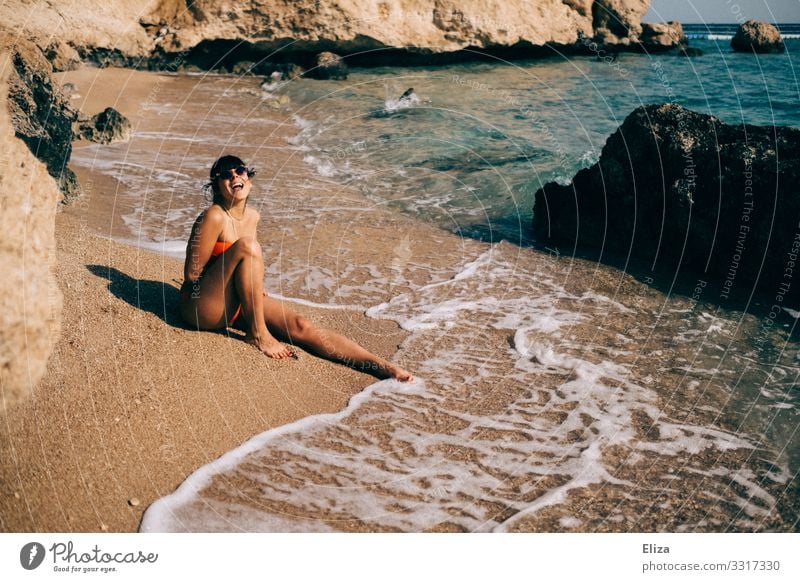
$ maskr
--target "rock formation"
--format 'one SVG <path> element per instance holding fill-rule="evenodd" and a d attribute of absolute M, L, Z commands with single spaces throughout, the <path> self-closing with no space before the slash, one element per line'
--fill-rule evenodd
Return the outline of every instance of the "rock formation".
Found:
<path fill-rule="evenodd" d="M 639 41 L 647 52 L 657 52 L 676 48 L 680 49 L 686 47 L 688 40 L 684 33 L 682 25 L 678 22 L 669 22 L 665 23 L 642 23 L 642 31 L 639 37 Z"/>
<path fill-rule="evenodd" d="M 8 80 L 8 98 L 12 122 L 17 136 L 25 142 L 36 157 L 45 163 L 50 174 L 57 182 L 66 200 L 76 197 L 81 191 L 74 174 L 67 166 L 71 154 L 73 137 L 72 124 L 77 119 L 77 112 L 70 106 L 69 99 L 51 79 L 52 67 L 39 48 L 33 43 L 0 30 L 0 49 L 7 47 L 10 53 L 12 67 Z"/>
<path fill-rule="evenodd" d="M 314 78 L 321 79 L 333 79 L 342 80 L 347 78 L 348 74 L 348 67 L 341 57 L 331 52 L 326 51 L 318 54 L 316 66 L 309 70 L 306 74 Z"/>
<path fill-rule="evenodd" d="M 159 0 L 143 0 L 139 2 L 131 2 L 124 0 L 61 0 L 54 2 L 47 0 L 16 0 L 12 2 L 4 2 L 0 8 L 0 24 L 9 31 L 14 31 L 18 39 L 25 38 L 34 42 L 44 50 L 55 38 L 74 49 L 84 58 L 103 55 L 126 55 L 136 58 L 146 57 L 152 49 L 153 38 L 139 21 L 142 15 L 164 3 Z"/>
<path fill-rule="evenodd" d="M 607 44 L 627 44 L 638 37 L 642 30 L 640 20 L 649 8 L 649 0 L 597 0 L 592 5 L 592 23 L 594 34 L 598 41 Z"/>
<path fill-rule="evenodd" d="M 731 42 L 732 49 L 740 52 L 773 53 L 785 52 L 785 46 L 778 30 L 775 26 L 767 23 L 754 20 L 748 20 L 740 25 Z"/>
<path fill-rule="evenodd" d="M 90 119 L 84 121 L 80 124 L 78 134 L 83 138 L 95 142 L 105 144 L 120 141 L 126 141 L 130 138 L 132 131 L 132 127 L 130 121 L 115 109 L 111 107 L 108 107 L 97 114 Z"/>
<path fill-rule="evenodd" d="M 800 299 L 800 196 L 796 193 L 800 177 L 800 130 L 786 127 L 733 126 L 673 104 L 643 106 L 635 110 L 606 142 L 598 163 L 577 173 L 569 186 L 550 183 L 536 193 L 533 224 L 536 237 L 570 251 L 581 248 L 609 258 L 609 253 L 640 258 L 657 269 L 690 272 L 718 283 L 721 300 L 737 291 L 748 292 L 756 288 L 779 301 Z"/>
<path fill-rule="evenodd" d="M 45 372 L 46 362 L 58 337 L 60 327 L 61 295 L 50 269 L 55 250 L 54 231 L 55 214 L 60 193 L 46 166 L 37 160 L 25 144 L 17 138 L 7 106 L 8 76 L 15 74 L 11 54 L 0 51 L 0 138 L 2 153 L 0 160 L 0 202 L 3 237 L 0 241 L 0 263 L 4 266 L 0 287 L 0 411 L 28 395 Z"/>
<path fill-rule="evenodd" d="M 45 56 L 50 63 L 54 72 L 63 72 L 77 69 L 81 64 L 80 56 L 74 48 L 61 40 L 56 38 L 43 48 L 43 52 Z"/>
<path fill-rule="evenodd" d="M 57 4 L 43 0 L 20 0 L 22 6 L 0 5 L 0 22 L 39 42 L 42 49 L 50 45 L 55 30 L 60 43 L 56 50 L 68 67 L 73 51 L 99 63 L 141 67 L 196 66 L 231 70 L 237 61 L 251 61 L 256 63 L 273 53 L 277 57 L 333 51 L 351 58 L 355 52 L 387 49 L 370 55 L 376 57 L 394 51 L 398 54 L 430 55 L 456 52 L 466 48 L 488 50 L 523 50 L 547 45 L 572 46 L 581 38 L 596 38 L 600 44 L 636 45 L 642 29 L 640 20 L 649 7 L 649 0 L 537 0 L 515 1 L 489 0 L 345 0 L 314 1 L 256 0 L 246 3 L 220 2 L 216 0 L 151 0 L 133 4 L 119 0 L 66 0 Z M 314 65 L 313 57 L 300 63 L 308 67 Z"/>
<path fill-rule="evenodd" d="M 366 0 L 333 0 L 329 2 L 302 1 L 294 3 L 278 2 L 274 0 L 255 0 L 247 5 L 221 4 L 212 0 L 197 0 L 191 4 L 190 12 L 176 13 L 174 21 L 179 23 L 172 36 L 163 43 L 165 50 L 174 51 L 194 46 L 207 39 L 223 39 L 246 40 L 264 50 L 314 51 L 331 50 L 342 53 L 381 48 L 416 48 L 440 52 L 457 50 L 467 47 L 511 46 L 522 41 L 538 45 L 550 43 L 570 44 L 576 40 L 578 29 L 588 35 L 592 34 L 591 19 L 582 15 L 560 0 L 539 0 L 535 2 L 502 2 L 498 0 L 388 0 L 381 2 Z M 290 47 L 285 46 L 290 39 L 294 41 Z"/>

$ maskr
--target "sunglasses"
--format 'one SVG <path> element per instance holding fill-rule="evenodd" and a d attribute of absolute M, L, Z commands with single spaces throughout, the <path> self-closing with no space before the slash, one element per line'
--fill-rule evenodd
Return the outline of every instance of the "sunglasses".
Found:
<path fill-rule="evenodd" d="M 225 180 L 233 180 L 237 176 L 249 178 L 253 177 L 257 173 L 254 169 L 243 166 L 239 166 L 234 169 L 230 169 L 221 171 L 216 176 Z"/>

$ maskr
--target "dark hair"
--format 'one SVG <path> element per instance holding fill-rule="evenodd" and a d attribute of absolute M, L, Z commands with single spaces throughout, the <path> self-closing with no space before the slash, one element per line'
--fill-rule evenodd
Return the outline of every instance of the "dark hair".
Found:
<path fill-rule="evenodd" d="M 218 190 L 217 179 L 222 172 L 235 169 L 239 167 L 246 166 L 245 162 L 239 157 L 231 155 L 224 155 L 215 161 L 210 170 L 209 175 L 210 181 L 204 187 L 204 189 L 211 189 L 212 193 L 212 203 L 222 205 L 223 200 Z M 250 170 L 250 176 L 255 175 L 254 171 Z"/>

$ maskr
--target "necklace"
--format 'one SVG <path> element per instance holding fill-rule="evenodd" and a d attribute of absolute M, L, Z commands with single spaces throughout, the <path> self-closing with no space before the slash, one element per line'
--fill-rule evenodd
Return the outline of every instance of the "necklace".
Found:
<path fill-rule="evenodd" d="M 228 208 L 222 207 L 231 220 L 231 224 L 233 228 L 234 236 L 238 238 L 238 230 L 236 224 L 238 222 L 240 223 L 244 217 L 244 212 L 241 218 L 237 218 L 233 217 Z"/>

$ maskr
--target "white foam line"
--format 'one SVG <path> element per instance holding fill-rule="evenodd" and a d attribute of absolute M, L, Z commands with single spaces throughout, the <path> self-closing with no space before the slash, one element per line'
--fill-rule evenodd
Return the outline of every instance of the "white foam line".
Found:
<path fill-rule="evenodd" d="M 532 515 L 546 507 L 561 504 L 567 500 L 567 495 L 572 489 L 582 488 L 595 483 L 606 483 L 625 485 L 634 485 L 628 481 L 621 480 L 613 477 L 599 464 L 602 454 L 599 441 L 595 441 L 579 456 L 583 459 L 588 459 L 587 465 L 593 469 L 588 476 L 581 478 L 573 478 L 565 484 L 552 490 L 538 498 L 537 500 L 495 527 L 492 532 L 509 532 L 509 527 L 524 517 Z"/>
<path fill-rule="evenodd" d="M 450 279 L 443 281 L 426 285 L 414 291 L 419 293 L 461 280 L 473 276 L 481 266 L 488 264 L 491 260 L 491 256 L 495 250 L 493 246 L 481 254 L 474 260 L 466 264 L 455 276 Z"/>
<path fill-rule="evenodd" d="M 345 418 L 376 392 L 425 393 L 425 382 L 417 376 L 413 382 L 404 383 L 394 380 L 385 380 L 374 383 L 350 399 L 346 408 L 339 412 L 314 415 L 300 419 L 292 423 L 271 429 L 253 437 L 243 444 L 193 472 L 172 494 L 159 499 L 149 506 L 143 516 L 139 531 L 144 533 L 173 531 L 166 528 L 171 522 L 169 518 L 174 517 L 173 509 L 190 502 L 195 495 L 210 483 L 214 475 L 222 473 L 233 468 L 249 455 L 263 448 L 271 441 L 289 433 L 303 431 L 317 423 L 336 424 Z"/>
<path fill-rule="evenodd" d="M 456 282 L 475 275 L 478 269 L 491 261 L 491 256 L 494 250 L 493 246 L 479 255 L 475 260 L 464 265 L 461 271 L 452 277 L 443 281 L 428 284 L 413 290 L 411 293 L 403 293 L 398 295 L 386 302 L 370 307 L 366 312 L 367 315 L 376 319 L 382 319 L 378 314 L 383 311 L 396 302 L 401 302 L 407 299 L 410 294 L 420 294 L 426 291 Z"/>
<path fill-rule="evenodd" d="M 362 305 L 350 304 L 336 304 L 318 303 L 303 299 L 285 296 L 275 293 L 269 292 L 270 297 L 280 300 L 315 308 L 333 310 L 338 310 L 338 309 L 362 312 L 366 312 L 368 308 Z"/>

